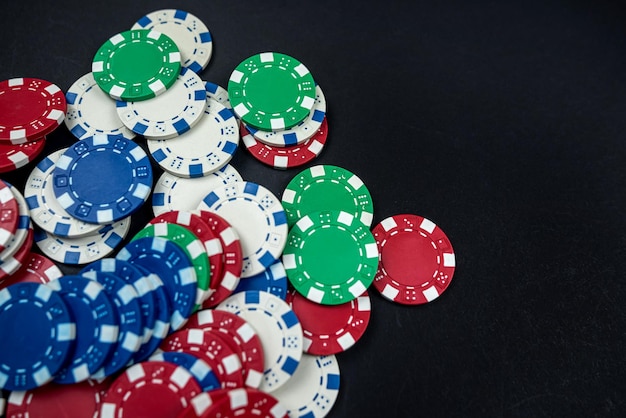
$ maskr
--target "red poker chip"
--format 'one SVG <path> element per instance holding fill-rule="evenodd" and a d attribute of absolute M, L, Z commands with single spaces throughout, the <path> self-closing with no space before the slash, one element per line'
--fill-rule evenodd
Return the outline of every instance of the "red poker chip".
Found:
<path fill-rule="evenodd" d="M 228 402 L 228 395 L 229 389 L 218 389 L 207 392 L 203 392 L 192 399 L 189 406 L 175 418 L 201 418 L 208 409 L 215 404 L 221 402 Z"/>
<path fill-rule="evenodd" d="M 6 418 L 43 417 L 86 418 L 97 417 L 104 395 L 109 387 L 111 381 L 106 379 L 102 381 L 88 380 L 76 384 L 66 385 L 51 383 L 33 390 L 17 392 L 12 392 L 9 397 L 6 412 Z"/>
<path fill-rule="evenodd" d="M 243 122 L 240 125 L 240 129 L 242 140 L 248 151 L 260 162 L 278 169 L 284 169 L 296 167 L 306 164 L 316 158 L 321 152 L 326 142 L 328 134 L 328 129 L 326 117 L 324 117 L 321 125 L 317 132 L 303 143 L 295 146 L 279 147 L 273 146 L 260 142 L 248 131 Z"/>
<path fill-rule="evenodd" d="M 184 352 L 195 356 L 205 361 L 216 374 L 223 388 L 230 389 L 232 388 L 243 387 L 244 383 L 241 362 L 237 353 L 230 348 L 223 338 L 214 333 L 205 332 L 200 329 L 184 329 L 170 334 L 163 342 L 160 347 L 162 351 L 179 352 Z"/>
<path fill-rule="evenodd" d="M 455 269 L 455 256 L 451 243 L 445 234 L 438 226 L 428 219 L 413 214 L 400 214 L 385 219 L 374 227 L 372 231 L 379 249 L 379 266 L 374 282 L 376 289 L 387 299 L 401 304 L 410 305 L 424 304 L 432 301 L 442 294 L 448 287 L 452 279 Z"/>
<path fill-rule="evenodd" d="M 287 295 L 286 301 L 290 306 L 300 321 L 303 330 L 304 346 L 303 352 L 316 355 L 328 355 L 335 354 L 345 351 L 354 345 L 364 334 L 369 323 L 371 310 L 370 298 L 367 291 L 357 298 L 349 302 L 337 305 L 322 305 L 309 300 L 293 289 Z"/>
<path fill-rule="evenodd" d="M 64 120 L 66 109 L 66 99 L 62 90 L 56 85 L 45 80 L 33 78 L 14 78 L 8 80 L 0 81 L 0 142 L 8 142 L 14 144 L 19 144 L 39 139 L 55 130 Z"/>
<path fill-rule="evenodd" d="M 46 257 L 37 253 L 29 252 L 24 259 L 22 267 L 9 277 L 5 283 L 0 284 L 0 288 L 5 287 L 5 285 L 28 282 L 44 284 L 57 279 L 63 275 L 62 271 L 60 269 L 53 261 Z"/>
<path fill-rule="evenodd" d="M 263 349 L 261 341 L 255 330 L 249 325 L 245 319 L 233 313 L 216 309 L 207 309 L 199 311 L 190 317 L 185 326 L 188 329 L 200 329 L 206 332 L 212 332 L 217 333 L 232 350 L 239 356 L 242 366 L 244 380 L 247 387 L 257 388 L 261 385 L 264 371 L 264 360 Z"/>
<path fill-rule="evenodd" d="M 213 292 L 203 304 L 201 308 L 206 309 L 211 308 L 216 306 L 231 295 L 239 283 L 241 273 L 243 264 L 243 258 L 241 245 L 239 237 L 237 233 L 226 220 L 218 215 L 208 211 L 199 211 L 198 213 L 201 217 L 219 237 L 222 247 L 223 253 L 222 264 L 223 262 L 222 274 L 215 281 L 211 280 L 210 288 Z"/>
<path fill-rule="evenodd" d="M 19 206 L 18 202 L 10 188 L 4 181 L 0 180 L 0 253 L 5 249 L 7 244 L 13 239 L 18 228 L 19 218 Z"/>
<path fill-rule="evenodd" d="M 184 368 L 168 362 L 158 361 L 149 361 L 136 364 L 130 367 L 113 382 L 107 392 L 100 409 L 100 417 L 131 418 L 143 417 L 158 418 L 168 418 L 175 417 L 186 409 L 192 399 L 202 391 L 201 387 L 191 373 Z"/>
<path fill-rule="evenodd" d="M 31 142 L 20 144 L 13 144 L 0 142 L 0 173 L 10 172 L 24 166 L 35 159 L 43 150 L 45 148 L 46 138 L 42 138 Z"/>
<path fill-rule="evenodd" d="M 0 265 L 0 288 L 6 287 L 8 285 L 13 283 L 13 277 L 12 275 L 19 271 L 22 266 L 24 265 L 32 247 L 34 242 L 34 231 L 32 227 L 28 229 L 28 231 L 24 241 L 15 254 L 2 261 Z"/>
<path fill-rule="evenodd" d="M 178 418 L 211 418 L 218 417 L 222 418 L 241 417 L 278 418 L 288 418 L 287 409 L 272 395 L 253 388 L 240 388 L 214 394 L 210 393 L 201 394 L 192 400 L 192 404 L 185 413 L 185 415 L 179 415 Z"/>

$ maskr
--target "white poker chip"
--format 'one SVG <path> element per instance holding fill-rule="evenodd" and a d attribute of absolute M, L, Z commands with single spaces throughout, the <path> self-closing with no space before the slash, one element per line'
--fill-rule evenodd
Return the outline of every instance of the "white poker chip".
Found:
<path fill-rule="evenodd" d="M 40 229 L 36 229 L 35 234 L 35 242 L 44 255 L 58 262 L 68 264 L 86 264 L 101 259 L 111 253 L 125 238 L 130 228 L 131 218 L 129 217 L 112 224 L 102 226 L 93 234 L 73 238 L 59 237 L 44 230 Z"/>
<path fill-rule="evenodd" d="M 227 90 L 217 84 L 210 82 L 205 82 L 205 89 L 207 93 L 207 98 L 211 98 L 217 101 L 228 109 L 233 111 L 229 98 Z"/>
<path fill-rule="evenodd" d="M 194 128 L 184 134 L 174 138 L 148 141 L 148 149 L 152 156 L 164 170 L 179 177 L 192 178 L 205 176 L 218 170 L 229 162 L 238 147 L 239 139 L 239 131 L 238 122 L 233 113 L 215 100 L 207 98 L 204 115 Z"/>
<path fill-rule="evenodd" d="M 71 216 L 67 212 L 58 201 L 54 193 L 52 174 L 56 163 L 67 148 L 64 148 L 49 155 L 37 164 L 29 176 L 26 183 L 24 193 L 29 210 L 31 218 L 36 225 L 48 232 L 61 237 L 76 237 L 93 234 L 100 229 L 103 225 L 87 223 Z"/>
<path fill-rule="evenodd" d="M 163 139 L 174 138 L 189 130 L 198 123 L 203 115 L 206 104 L 206 93 L 203 82 L 197 74 L 190 70 L 183 68 L 174 85 L 163 93 L 151 99 L 133 102 L 117 101 L 117 113 L 123 124 L 136 133 L 144 135 L 148 139 Z"/>
<path fill-rule="evenodd" d="M 185 11 L 173 9 L 165 9 L 152 12 L 146 15 L 140 19 L 133 25 L 132 30 L 141 29 L 153 29 L 170 37 L 176 44 L 180 50 L 182 65 L 197 73 L 201 72 L 207 65 L 210 60 L 212 53 L 212 37 L 207 27 L 202 21 L 192 14 Z"/>
<path fill-rule="evenodd" d="M 76 138 L 81 139 L 98 134 L 103 134 L 111 137 L 122 136 L 127 139 L 133 139 L 136 135 L 133 131 L 125 126 L 120 119 L 116 110 L 116 102 L 98 86 L 91 71 L 78 79 L 68 90 L 66 94 L 67 108 L 65 122 L 68 129 Z"/>
<path fill-rule="evenodd" d="M 152 204 L 154 215 L 157 216 L 165 212 L 172 211 L 189 211 L 196 210 L 204 197 L 212 191 L 225 185 L 243 181 L 241 176 L 237 170 L 232 166 L 228 164 L 219 170 L 204 177 L 192 178 L 181 178 L 166 172 L 161 175 L 154 187 L 152 199 Z"/>
<path fill-rule="evenodd" d="M 320 128 L 326 114 L 326 99 L 319 85 L 316 85 L 316 97 L 315 102 L 307 118 L 295 126 L 286 130 L 276 131 L 269 131 L 259 130 L 246 124 L 248 131 L 258 140 L 263 143 L 271 146 L 282 147 L 295 146 L 304 143 L 314 135 Z"/>
<path fill-rule="evenodd" d="M 303 354 L 297 369 L 287 384 L 272 392 L 272 394 L 283 406 L 287 408 L 289 417 L 302 417 L 321 418 L 327 416 L 337 399 L 340 383 L 340 372 L 338 362 L 334 355 L 324 356 L 318 356 Z"/>
<path fill-rule="evenodd" d="M 240 316 L 248 322 L 256 332 L 261 341 L 264 355 L 264 373 L 262 382 L 259 389 L 268 393 L 276 390 L 285 384 L 292 376 L 297 369 L 303 354 L 303 335 L 301 325 L 296 315 L 286 302 L 271 293 L 251 290 L 234 294 L 218 305 L 217 309 L 225 310 Z"/>
<path fill-rule="evenodd" d="M 281 256 L 286 243 L 288 232 L 286 216 L 280 200 L 270 191 L 257 183 L 242 181 L 216 189 L 208 194 L 199 205 L 198 209 L 215 213 L 222 217 L 233 227 L 240 237 L 243 257 L 242 278 L 253 276 L 265 270 Z"/>

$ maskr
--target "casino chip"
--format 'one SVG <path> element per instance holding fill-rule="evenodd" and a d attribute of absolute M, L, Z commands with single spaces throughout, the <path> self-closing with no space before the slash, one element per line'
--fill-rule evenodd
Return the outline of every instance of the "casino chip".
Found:
<path fill-rule="evenodd" d="M 149 13 L 137 21 L 131 29 L 152 29 L 168 36 L 173 40 L 180 49 L 182 65 L 188 68 L 196 73 L 200 73 L 207 65 L 210 60 L 212 53 L 212 37 L 207 27 L 202 21 L 192 14 L 185 11 L 173 9 L 164 9 Z"/>
<path fill-rule="evenodd" d="M 261 341 L 254 329 L 241 317 L 233 313 L 216 309 L 204 309 L 191 316 L 186 326 L 187 329 L 200 329 L 206 332 L 214 332 L 221 336 L 226 344 L 238 355 L 241 361 L 246 386 L 256 388 L 260 386 L 263 377 L 264 365 L 263 349 Z"/>
<path fill-rule="evenodd" d="M 168 362 L 154 361 L 148 361 L 131 366 L 112 383 L 101 406 L 99 418 L 130 418 L 145 417 L 164 418 L 177 417 L 189 404 L 192 398 L 202 392 L 202 388 L 191 374 L 184 368 Z"/>
<path fill-rule="evenodd" d="M 279 418 L 289 418 L 285 406 L 277 400 L 274 396 L 256 389 L 248 388 L 239 388 L 226 391 L 219 391 L 201 394 L 192 399 L 191 404 L 178 418 L 205 418 L 218 417 L 223 418 L 246 417 Z"/>
<path fill-rule="evenodd" d="M 20 219 L 19 206 L 16 198 L 8 184 L 1 180 L 0 181 L 0 253 L 5 250 L 7 244 L 9 244 L 14 237 L 18 227 L 18 223 Z"/>
<path fill-rule="evenodd" d="M 174 84 L 181 70 L 180 55 L 179 49 L 173 40 L 168 36 L 153 30 L 131 30 L 114 35 L 99 48 L 92 62 L 92 72 L 95 80 L 99 87 L 113 98 L 117 100 L 134 101 L 144 100 L 154 97 L 163 93 Z"/>
<path fill-rule="evenodd" d="M 250 290 L 258 290 L 271 293 L 280 298 L 285 300 L 287 294 L 288 282 L 285 270 L 281 260 L 278 260 L 264 271 L 254 276 L 240 280 L 238 285 L 233 292 L 234 293 L 242 292 Z"/>
<path fill-rule="evenodd" d="M 249 57 L 240 63 L 231 74 L 228 85 L 228 94 L 235 114 L 247 124 L 256 128 L 266 130 L 281 130 L 291 128 L 305 119 L 309 114 L 315 103 L 315 83 L 308 69 L 296 59 L 284 54 L 273 52 L 266 52 Z"/>
<path fill-rule="evenodd" d="M 26 143 L 20 144 L 0 143 L 0 173 L 6 173 L 17 169 L 24 166 L 30 162 L 36 159 L 43 150 L 46 142 L 46 137 Z"/>
<path fill-rule="evenodd" d="M 374 238 L 369 229 L 350 214 L 342 211 L 323 211 L 312 213 L 301 218 L 291 230 L 282 259 L 289 281 L 297 291 L 313 302 L 328 305 L 336 305 L 346 303 L 362 295 L 373 281 L 378 265 L 378 251 Z"/>
<path fill-rule="evenodd" d="M 61 296 L 46 285 L 31 283 L 18 283 L 0 291 L 0 361 L 0 389 L 15 391 L 33 389 L 50 382 L 64 364 L 74 346 L 75 326 L 68 308 Z"/>
<path fill-rule="evenodd" d="M 190 211 L 195 210 L 207 194 L 221 186 L 243 181 L 241 176 L 232 165 L 229 164 L 216 171 L 203 177 L 193 178 L 183 178 L 164 172 L 155 184 L 152 199 L 153 213 L 157 216 L 165 212 L 175 210 Z"/>
<path fill-rule="evenodd" d="M 249 182 L 239 182 L 213 190 L 207 195 L 197 209 L 213 212 L 224 218 L 235 229 L 239 235 L 244 256 L 241 277 L 250 277 L 263 271 L 279 258 L 283 250 L 287 238 L 288 228 L 284 210 L 280 202 L 272 192 L 257 183 Z"/>
<path fill-rule="evenodd" d="M 266 392 L 272 392 L 287 382 L 293 374 L 298 366 L 303 350 L 303 337 L 301 325 L 297 317 L 286 302 L 269 293 L 261 291 L 249 291 L 238 293 L 231 296 L 219 305 L 217 309 L 228 311 L 240 316 L 250 324 L 261 340 L 263 348 L 264 360 L 264 375 L 263 380 L 259 388 Z"/>
<path fill-rule="evenodd" d="M 101 226 L 94 234 L 72 238 L 67 238 L 59 237 L 46 231 L 40 229 L 36 229 L 35 234 L 35 243 L 45 255 L 58 262 L 66 264 L 84 264 L 92 262 L 107 256 L 114 251 L 117 246 L 124 240 L 130 228 L 131 218 L 127 218 L 110 225 Z"/>
<path fill-rule="evenodd" d="M 56 163 L 67 148 L 65 148 L 54 152 L 39 162 L 29 176 L 25 184 L 24 195 L 30 211 L 31 218 L 36 225 L 48 232 L 60 237 L 78 237 L 86 235 L 92 235 L 98 231 L 102 226 L 97 224 L 87 223 L 70 216 L 57 200 L 54 194 L 52 174 Z"/>
<path fill-rule="evenodd" d="M 0 283 L 6 279 L 21 267 L 32 246 L 33 240 L 33 232 L 31 220 L 28 214 L 28 210 L 25 199 L 18 189 L 7 182 L 4 182 L 9 188 L 18 206 L 19 218 L 17 224 L 17 228 L 11 239 L 0 253 Z"/>
<path fill-rule="evenodd" d="M 65 117 L 66 101 L 64 94 L 58 86 L 47 81 L 35 78 L 14 78 L 8 80 L 0 81 L 0 143 L 5 142 L 13 144 L 20 144 L 40 139 L 55 130 L 62 122 Z"/>
<path fill-rule="evenodd" d="M 310 301 L 296 291 L 290 291 L 286 300 L 300 321 L 302 326 L 304 338 L 304 352 L 315 355 L 326 355 L 335 354 L 345 351 L 354 345 L 363 335 L 369 323 L 371 310 L 371 303 L 367 291 L 357 298 L 347 303 L 336 305 L 323 305 Z"/>
<path fill-rule="evenodd" d="M 373 228 L 373 233 L 380 253 L 379 258 L 379 267 L 374 282 L 376 289 L 387 299 L 404 305 L 416 305 L 428 303 L 440 296 L 448 287 L 452 279 L 455 269 L 455 254 L 449 239 L 439 227 L 428 219 L 413 214 L 401 214 L 386 218 Z"/>
<path fill-rule="evenodd" d="M 67 275 L 50 282 L 46 285 L 57 292 L 64 300 L 76 325 L 76 336 L 74 349 L 62 368 L 56 373 L 54 381 L 58 383 L 67 384 L 80 382 L 86 380 L 102 367 L 117 343 L 119 330 L 119 318 L 118 313 L 103 286 L 99 283 L 82 276 Z"/>
<path fill-rule="evenodd" d="M 34 230 L 29 229 L 25 240 L 14 255 L 0 261 L 0 288 L 4 287 L 4 284 L 8 282 L 13 284 L 13 275 L 17 273 L 22 267 L 32 247 L 34 239 Z"/>
<path fill-rule="evenodd" d="M 228 164 L 238 147 L 239 139 L 238 123 L 232 112 L 213 99 L 207 99 L 204 111 L 204 116 L 192 130 L 176 138 L 148 141 L 148 147 L 152 156 L 163 169 L 176 176 L 188 178 L 203 177 L 216 171 Z"/>
<path fill-rule="evenodd" d="M 318 165 L 306 169 L 296 175 L 288 184 L 282 196 L 282 204 L 285 210 L 290 229 L 301 218 L 310 213 L 328 210 L 340 210 L 349 213 L 369 228 L 373 219 L 373 205 L 371 196 L 366 186 L 358 176 L 343 168 L 330 165 Z"/>
<path fill-rule="evenodd" d="M 121 136 L 129 140 L 135 138 L 135 133 L 124 125 L 117 115 L 115 103 L 96 83 L 92 72 L 90 72 L 78 79 L 66 92 L 67 108 L 65 123 L 68 129 L 76 138 L 81 139 L 99 134 L 106 135 L 110 138 Z"/>
<path fill-rule="evenodd" d="M 322 124 L 318 131 L 310 138 L 304 141 L 301 145 L 297 145 L 284 147 L 277 147 L 264 144 L 256 140 L 248 131 L 242 122 L 241 127 L 242 140 L 247 150 L 260 162 L 278 169 L 284 169 L 291 168 L 303 165 L 315 159 L 322 151 L 328 135 L 326 118 Z"/>
<path fill-rule="evenodd" d="M 298 367 L 288 384 L 271 393 L 288 411 L 290 417 L 324 418 L 328 415 L 337 399 L 340 385 L 340 372 L 337 360 L 334 355 L 326 356 L 315 356 L 304 354 Z"/>
<path fill-rule="evenodd" d="M 216 374 L 205 361 L 187 353 L 181 352 L 164 352 L 153 355 L 148 361 L 166 361 L 182 367 L 189 371 L 200 385 L 204 392 L 220 389 L 221 385 Z"/>
<path fill-rule="evenodd" d="M 211 98 L 217 101 L 229 110 L 233 111 L 231 104 L 229 99 L 227 90 L 220 86 L 214 83 L 210 82 L 205 82 L 205 89 L 207 92 L 207 98 Z"/>
<path fill-rule="evenodd" d="M 69 147 L 57 161 L 53 173 L 54 196 L 69 215 L 89 223 L 106 224 L 128 217 L 142 206 L 149 196 L 152 186 L 152 171 L 149 159 L 143 150 L 137 144 L 123 138 L 110 139 L 104 136 L 97 135 L 82 140 Z"/>
<path fill-rule="evenodd" d="M 10 276 L 6 283 L 0 283 L 0 288 L 5 287 L 11 284 L 20 283 L 25 283 L 29 282 L 34 283 L 45 284 L 62 276 L 63 274 L 57 265 L 52 261 L 46 257 L 33 252 L 29 252 L 24 261 L 23 265 L 19 270 Z"/>
<path fill-rule="evenodd" d="M 316 134 L 321 127 L 326 115 L 326 102 L 325 97 L 319 85 L 316 88 L 316 94 L 315 103 L 308 116 L 299 124 L 289 129 L 275 132 L 271 131 L 258 130 L 250 126 L 248 130 L 256 139 L 258 139 L 261 143 L 276 147 L 289 147 L 302 144 Z"/>
<path fill-rule="evenodd" d="M 197 124 L 203 116 L 203 111 L 206 105 L 206 93 L 201 79 L 195 72 L 183 68 L 177 80 L 169 90 L 151 100 L 143 101 L 117 101 L 117 114 L 124 125 L 136 133 L 143 135 L 148 139 L 166 139 L 176 137 L 186 132 Z"/>

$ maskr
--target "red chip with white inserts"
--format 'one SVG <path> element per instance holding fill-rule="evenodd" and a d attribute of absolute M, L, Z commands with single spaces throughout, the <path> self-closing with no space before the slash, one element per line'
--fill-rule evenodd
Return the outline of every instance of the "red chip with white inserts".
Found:
<path fill-rule="evenodd" d="M 17 200 L 11 190 L 11 189 L 4 181 L 0 180 L 0 253 L 5 249 L 7 244 L 13 239 L 18 228 L 19 216 L 19 205 Z"/>
<path fill-rule="evenodd" d="M 46 139 L 45 137 L 31 142 L 20 144 L 13 144 L 0 142 L 0 173 L 5 173 L 10 172 L 24 166 L 35 159 L 43 150 L 45 147 Z"/>
<path fill-rule="evenodd" d="M 12 275 L 19 271 L 24 264 L 29 254 L 34 242 L 34 231 L 31 226 L 28 230 L 24 241 L 19 248 L 16 253 L 3 260 L 0 266 L 0 288 L 6 287 L 5 284 L 13 284 L 13 277 Z"/>
<path fill-rule="evenodd" d="M 262 391 L 251 388 L 240 388 L 231 390 L 225 392 L 221 391 L 214 394 L 213 392 L 200 394 L 192 400 L 192 405 L 176 418 L 213 418 L 218 417 L 222 418 L 243 417 L 276 418 L 288 418 L 287 409 L 272 395 Z"/>
<path fill-rule="evenodd" d="M 62 276 L 63 274 L 59 267 L 52 261 L 48 258 L 42 255 L 32 252 L 28 252 L 24 260 L 22 267 L 9 277 L 7 279 L 4 283 L 0 283 L 0 288 L 17 283 L 29 282 L 45 284 Z"/>

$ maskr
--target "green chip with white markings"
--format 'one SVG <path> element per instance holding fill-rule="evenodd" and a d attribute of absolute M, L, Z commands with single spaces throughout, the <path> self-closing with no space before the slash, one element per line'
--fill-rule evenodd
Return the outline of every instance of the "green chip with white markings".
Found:
<path fill-rule="evenodd" d="M 378 249 L 374 238 L 368 227 L 364 225 L 347 212 L 332 210 L 311 213 L 300 219 L 290 231 L 282 259 L 289 281 L 297 291 L 310 300 L 319 304 L 330 305 L 344 304 L 362 295 L 373 281 L 378 268 Z"/>
<path fill-rule="evenodd" d="M 269 131 L 279 131 L 293 127 L 305 119 L 309 114 L 315 102 L 316 94 L 315 82 L 309 70 L 299 61 L 291 56 L 274 52 L 265 52 L 248 58 L 240 63 L 231 74 L 228 85 L 228 93 L 232 107 L 237 116 L 246 123 L 258 129 Z"/>
<path fill-rule="evenodd" d="M 195 310 L 199 309 L 202 303 L 209 295 L 208 291 L 210 283 L 210 266 L 208 256 L 204 244 L 189 229 L 177 224 L 162 222 L 164 223 L 149 224 L 141 230 L 133 237 L 131 241 L 146 237 L 159 237 L 167 239 L 180 247 L 188 257 L 192 264 L 196 273 L 198 289 L 195 304 Z"/>
<path fill-rule="evenodd" d="M 115 35 L 105 42 L 98 50 L 92 62 L 92 71 L 95 81 L 101 89 L 116 100 L 131 101 L 145 100 L 161 94 L 174 84 L 181 70 L 181 58 L 179 49 L 173 40 L 165 34 L 152 30 L 130 30 Z"/>

